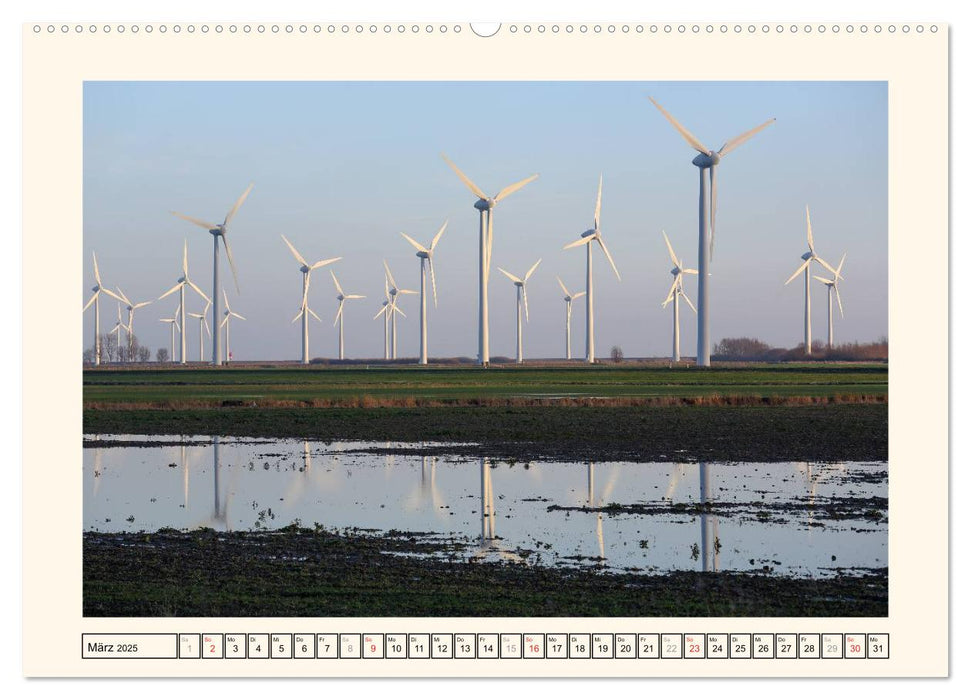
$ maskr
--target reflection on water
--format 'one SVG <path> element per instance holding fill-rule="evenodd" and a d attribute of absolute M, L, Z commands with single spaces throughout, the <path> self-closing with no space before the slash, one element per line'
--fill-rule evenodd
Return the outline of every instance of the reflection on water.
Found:
<path fill-rule="evenodd" d="M 447 445 L 400 445 L 389 443 L 335 443 L 207 437 L 86 436 L 84 455 L 84 529 L 109 532 L 208 527 L 219 530 L 271 530 L 295 523 L 308 527 L 395 532 L 458 544 L 467 559 L 549 565 L 590 566 L 651 572 L 682 570 L 751 570 L 826 577 L 841 569 L 887 566 L 886 463 L 683 464 L 679 463 L 523 463 L 449 456 Z"/>

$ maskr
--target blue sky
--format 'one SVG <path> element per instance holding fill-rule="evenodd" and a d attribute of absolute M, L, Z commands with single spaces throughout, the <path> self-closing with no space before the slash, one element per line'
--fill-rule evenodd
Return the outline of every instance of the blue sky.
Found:
<path fill-rule="evenodd" d="M 619 344 L 627 356 L 664 356 L 670 349 L 670 309 L 660 309 L 672 278 L 661 232 L 664 228 L 686 264 L 697 268 L 697 170 L 689 163 L 695 154 L 646 98 L 651 94 L 711 149 L 773 116 L 776 123 L 726 157 L 719 169 L 718 227 L 712 268 L 712 340 L 747 334 L 786 348 L 802 342 L 802 286 L 782 286 L 806 250 L 805 205 L 811 207 L 817 252 L 834 265 L 847 253 L 842 293 L 847 317 L 836 320 L 836 342 L 873 340 L 887 333 L 887 87 L 885 83 L 578 83 L 88 83 L 84 91 L 84 302 L 92 282 L 90 252 L 97 252 L 104 283 L 137 300 L 158 298 L 180 276 L 182 241 L 188 240 L 191 278 L 211 292 L 211 236 L 168 213 L 171 209 L 218 222 L 250 181 L 256 185 L 229 230 L 242 293 L 237 296 L 224 266 L 232 308 L 248 318 L 233 325 L 231 346 L 236 359 L 297 359 L 300 349 L 299 324 L 290 324 L 301 299 L 300 274 L 280 235 L 285 234 L 308 259 L 344 256 L 334 267 L 346 291 L 369 296 L 346 307 L 346 353 L 352 357 L 377 357 L 384 351 L 381 322 L 371 320 L 383 299 L 383 259 L 387 259 L 400 285 L 418 288 L 418 261 L 401 230 L 426 243 L 446 218 L 450 223 L 435 255 L 440 306 L 429 310 L 429 343 L 431 356 L 476 355 L 477 219 L 473 197 L 439 157 L 444 151 L 484 190 L 493 192 L 534 172 L 541 177 L 496 207 L 493 263 L 520 275 L 538 258 L 544 259 L 529 283 L 530 318 L 524 341 L 526 357 L 556 357 L 563 352 L 563 302 L 555 274 L 576 290 L 585 284 L 582 249 L 560 250 L 591 225 L 598 177 L 605 177 L 601 229 L 623 277 L 619 283 L 600 254 L 595 263 L 598 356 Z M 335 291 L 326 269 L 315 272 L 309 298 L 324 323 L 311 322 L 311 355 L 336 357 Z M 492 355 L 515 354 L 515 289 L 502 275 L 493 274 L 490 287 Z M 168 347 L 168 328 L 156 320 L 174 311 L 175 296 L 136 312 L 136 332 L 143 344 Z M 418 298 L 406 296 L 400 304 L 408 317 L 399 323 L 399 356 L 418 354 Z M 813 283 L 813 336 L 826 338 L 825 288 Z M 696 322 L 689 309 L 682 317 L 682 351 L 693 356 Z M 584 307 L 574 308 L 574 355 L 582 354 Z M 114 323 L 114 304 L 102 305 L 103 331 Z M 190 358 L 196 357 L 198 325 L 188 326 Z M 90 322 L 85 318 L 83 344 L 90 345 Z M 696 300 L 695 280 L 688 279 L 687 294 Z M 198 312 L 203 304 L 193 299 L 187 309 Z"/>

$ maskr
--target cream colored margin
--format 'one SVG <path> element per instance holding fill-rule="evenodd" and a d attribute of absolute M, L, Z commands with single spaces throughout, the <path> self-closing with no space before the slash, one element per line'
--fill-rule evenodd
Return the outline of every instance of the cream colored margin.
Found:
<path fill-rule="evenodd" d="M 23 529 L 23 668 L 26 676 L 143 675 L 280 675 L 670 676 L 737 675 L 945 675 L 948 670 L 948 282 L 944 265 L 948 255 L 948 45 L 946 24 L 932 32 L 870 32 L 724 33 L 662 31 L 602 32 L 503 32 L 489 39 L 477 38 L 465 25 L 460 33 L 386 33 L 323 32 L 260 34 L 145 32 L 46 32 L 36 33 L 30 24 L 23 28 Z M 81 390 L 79 352 L 73 339 L 81 339 L 82 237 L 82 82 L 88 80 L 258 80 L 889 80 L 890 387 L 890 614 L 888 619 L 314 619 L 82 619 L 81 614 Z M 759 632 L 890 632 L 890 661 L 594 661 L 116 661 L 80 661 L 81 632 L 136 632 L 197 632 Z M 924 277 L 919 296 L 902 280 L 932 260 L 939 274 Z M 46 323 L 58 328 L 57 339 L 45 343 Z M 645 126 L 652 116 L 645 102 Z"/>

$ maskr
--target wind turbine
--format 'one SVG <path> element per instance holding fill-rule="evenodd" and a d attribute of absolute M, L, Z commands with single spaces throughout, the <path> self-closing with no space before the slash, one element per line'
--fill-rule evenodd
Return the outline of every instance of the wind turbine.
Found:
<path fill-rule="evenodd" d="M 490 198 L 467 177 L 458 167 L 442 153 L 442 157 L 473 194 L 479 198 L 474 205 L 480 215 L 479 242 L 479 338 L 478 359 L 481 366 L 488 366 L 490 360 L 489 347 L 488 298 L 488 285 L 492 254 L 493 232 L 492 209 L 502 200 L 538 177 L 537 173 L 499 191 L 495 196 Z"/>
<path fill-rule="evenodd" d="M 237 290 L 239 292 L 237 273 L 226 234 L 230 222 L 241 206 L 253 187 L 251 183 L 228 212 L 222 224 L 217 225 L 173 211 L 172 214 L 208 230 L 213 237 L 213 269 L 212 324 L 215 329 L 219 323 L 220 308 L 219 301 L 219 239 L 222 238 Z M 217 332 L 214 336 L 213 349 L 213 364 L 220 365 L 223 361 L 221 351 L 220 337 Z"/>
<path fill-rule="evenodd" d="M 230 319 L 233 317 L 243 320 L 247 320 L 243 316 L 231 310 L 226 293 L 224 288 L 223 293 L 226 309 L 224 313 L 224 318 L 219 327 L 225 326 L 225 361 L 228 363 L 231 357 L 230 344 L 229 345 L 230 335 Z M 218 333 L 213 337 L 218 338 Z"/>
<path fill-rule="evenodd" d="M 522 322 L 523 310 L 525 310 L 526 321 L 528 322 L 528 301 L 525 285 L 529 278 L 541 262 L 540 258 L 533 265 L 524 276 L 523 278 L 519 278 L 501 268 L 497 268 L 514 283 L 517 293 L 517 348 L 516 363 L 523 363 L 522 335 Z"/>
<path fill-rule="evenodd" d="M 302 364 L 309 364 L 309 313 L 313 313 L 310 309 L 308 303 L 308 297 L 311 271 L 333 263 L 341 259 L 340 257 L 321 260 L 311 265 L 305 260 L 285 236 L 281 235 L 281 237 L 299 264 L 302 275 L 302 284 L 303 294 L 301 306 L 297 318 L 302 317 Z"/>
<path fill-rule="evenodd" d="M 200 362 L 204 361 L 204 332 L 211 337 L 212 335 L 206 317 L 210 304 L 208 300 L 204 310 L 200 313 L 188 313 L 189 316 L 199 319 L 199 356 Z"/>
<path fill-rule="evenodd" d="M 160 300 L 178 291 L 180 300 L 179 305 L 180 351 L 180 355 L 179 360 L 181 364 L 185 364 L 187 360 L 186 354 L 185 293 L 186 286 L 190 287 L 200 295 L 205 301 L 210 302 L 209 297 L 196 285 L 189 279 L 187 265 L 187 242 L 184 241 L 183 262 L 182 269 L 183 273 L 174 286 L 158 298 Z"/>
<path fill-rule="evenodd" d="M 119 362 L 121 354 L 120 351 L 121 347 L 120 342 L 120 333 L 123 328 L 127 329 L 127 328 L 122 321 L 121 310 L 121 304 L 119 303 L 117 307 L 117 322 L 107 334 L 115 333 L 116 337 L 115 344 L 115 352 L 118 353 Z"/>
<path fill-rule="evenodd" d="M 571 327 L 572 303 L 574 299 L 584 296 L 587 292 L 583 291 L 573 294 L 572 295 L 558 276 L 556 278 L 565 295 L 564 300 L 566 304 L 566 359 L 572 359 L 571 346 Z"/>
<path fill-rule="evenodd" d="M 697 354 L 696 365 L 706 367 L 710 366 L 709 312 L 709 264 L 713 251 L 717 197 L 716 170 L 722 158 L 756 134 L 774 122 L 774 118 L 728 141 L 716 152 L 707 148 L 658 103 L 653 98 L 649 98 L 655 106 L 690 145 L 700 153 L 691 161 L 699 170 L 699 262 Z M 705 183 L 705 173 L 708 169 L 709 183 Z"/>
<path fill-rule="evenodd" d="M 437 309 L 437 293 L 435 281 L 433 258 L 434 250 L 439 240 L 444 233 L 448 223 L 447 219 L 427 248 L 423 246 L 402 231 L 401 235 L 418 250 L 417 256 L 420 260 L 420 349 L 419 364 L 427 365 L 427 331 L 426 308 L 426 260 L 431 273 L 434 303 Z"/>
<path fill-rule="evenodd" d="M 801 256 L 803 262 L 785 283 L 786 286 L 801 273 L 804 273 L 805 283 L 804 322 L 805 349 L 806 355 L 811 355 L 812 351 L 810 288 L 810 265 L 814 261 L 833 273 L 837 279 L 840 275 L 833 267 L 815 253 L 809 208 L 807 204 L 806 211 L 807 237 L 809 250 Z"/>
<path fill-rule="evenodd" d="M 179 321 L 180 309 L 177 308 L 172 317 L 159 319 L 159 321 L 170 324 L 170 331 L 171 335 L 170 346 L 170 355 L 169 362 L 175 362 L 175 332 L 179 325 Z"/>
<path fill-rule="evenodd" d="M 593 300 L 593 248 L 592 244 L 595 240 L 600 246 L 619 281 L 620 275 L 608 250 L 603 241 L 600 229 L 600 216 L 602 196 L 602 183 L 603 179 L 601 174 L 598 188 L 598 192 L 594 215 L 594 226 L 581 234 L 581 238 L 563 247 L 567 249 L 583 245 L 587 245 L 586 269 L 587 273 L 586 306 L 586 362 L 595 363 Z"/>
<path fill-rule="evenodd" d="M 671 271 L 674 279 L 668 295 L 662 304 L 662 308 L 673 302 L 673 333 L 672 362 L 680 362 L 680 333 L 679 310 L 679 297 L 683 297 L 688 305 L 697 313 L 696 309 L 685 292 L 683 286 L 683 274 L 698 274 L 697 270 L 684 267 L 683 260 L 678 259 L 665 232 L 661 231 L 672 261 L 675 267 Z"/>
<path fill-rule="evenodd" d="M 339 304 L 334 324 L 339 326 L 339 359 L 344 360 L 344 333 L 343 314 L 344 302 L 349 299 L 360 299 L 367 298 L 363 295 L 351 294 L 345 294 L 333 271 L 330 271 L 333 281 L 338 293 L 337 297 Z"/>
<path fill-rule="evenodd" d="M 129 362 L 133 362 L 133 344 L 134 338 L 133 323 L 134 311 L 152 303 L 152 301 L 146 301 L 133 304 L 124 293 L 120 287 L 116 288 L 126 307 L 128 314 L 127 333 L 129 350 L 128 354 Z"/>
<path fill-rule="evenodd" d="M 398 288 L 387 262 L 385 259 L 384 264 L 387 280 L 390 284 L 389 291 L 391 304 L 393 309 L 397 309 L 396 304 L 398 294 L 419 294 L 414 290 L 404 289 Z M 392 312 L 389 312 L 391 317 L 391 359 L 397 359 L 397 349 L 396 318 Z"/>
<path fill-rule="evenodd" d="M 96 255 L 92 252 L 94 273 L 96 284 L 92 289 L 94 293 L 82 310 L 82 314 L 85 311 L 94 303 L 95 307 L 94 330 L 94 365 L 100 365 L 101 361 L 100 315 L 100 306 L 99 297 L 102 292 L 119 301 L 122 301 L 118 295 L 103 286 L 101 280 Z"/>
<path fill-rule="evenodd" d="M 401 310 L 397 308 L 396 304 L 390 295 L 387 277 L 385 275 L 385 300 L 382 304 L 381 308 L 374 317 L 374 320 L 383 315 L 384 327 L 384 360 L 390 360 L 389 340 L 388 329 L 390 318 L 395 312 L 405 317 L 407 316 Z"/>
<path fill-rule="evenodd" d="M 827 286 L 828 290 L 828 346 L 831 350 L 834 345 L 833 318 L 833 310 L 832 301 L 835 292 L 836 298 L 840 312 L 841 318 L 843 317 L 843 309 L 838 288 L 838 280 L 841 279 L 841 271 L 847 255 L 844 253 L 839 264 L 836 269 L 833 279 L 828 279 L 814 275 L 815 278 Z"/>

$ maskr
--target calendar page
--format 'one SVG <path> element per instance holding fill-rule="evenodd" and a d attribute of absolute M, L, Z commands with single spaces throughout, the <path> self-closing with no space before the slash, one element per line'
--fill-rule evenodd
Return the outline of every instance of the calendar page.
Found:
<path fill-rule="evenodd" d="M 372 22 L 32 22 L 23 26 L 23 510 L 23 669 L 25 676 L 161 677 L 542 677 L 922 677 L 948 675 L 948 25 L 937 22 L 658 22 L 445 23 L 427 20 Z"/>

